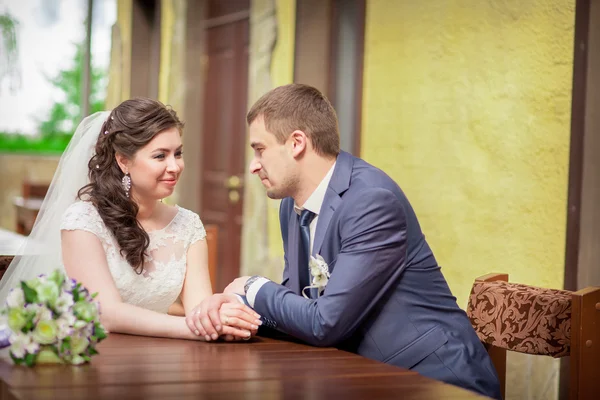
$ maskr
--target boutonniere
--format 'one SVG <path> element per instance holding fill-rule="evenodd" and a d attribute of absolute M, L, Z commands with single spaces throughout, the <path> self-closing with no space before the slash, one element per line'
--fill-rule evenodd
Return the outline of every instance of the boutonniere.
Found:
<path fill-rule="evenodd" d="M 328 282 L 330 275 L 328 265 L 320 254 L 315 257 L 311 256 L 309 262 L 309 266 L 312 279 L 311 285 L 304 288 L 305 289 L 315 288 L 318 289 L 318 296 L 320 296 L 324 290 Z M 308 296 L 302 291 L 304 297 L 308 299 Z"/>

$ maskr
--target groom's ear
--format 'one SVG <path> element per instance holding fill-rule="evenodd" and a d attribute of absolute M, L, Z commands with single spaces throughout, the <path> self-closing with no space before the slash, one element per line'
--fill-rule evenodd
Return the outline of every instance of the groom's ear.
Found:
<path fill-rule="evenodd" d="M 129 172 L 129 166 L 131 162 L 128 158 L 123 155 L 119 153 L 116 153 L 115 157 L 118 164 L 121 170 L 124 174 Z"/>
<path fill-rule="evenodd" d="M 302 130 L 296 130 L 290 134 L 289 140 L 294 158 L 297 157 L 304 152 L 307 147 L 307 143 L 308 139 L 306 135 Z"/>

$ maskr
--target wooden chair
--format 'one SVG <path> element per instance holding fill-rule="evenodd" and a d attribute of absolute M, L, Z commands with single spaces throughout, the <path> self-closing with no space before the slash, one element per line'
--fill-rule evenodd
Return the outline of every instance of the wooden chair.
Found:
<path fill-rule="evenodd" d="M 22 196 L 25 198 L 41 198 L 43 199 L 46 195 L 48 191 L 49 187 L 49 183 L 43 183 L 27 181 L 24 181 L 22 187 Z"/>
<path fill-rule="evenodd" d="M 49 188 L 49 183 L 36 183 L 29 181 L 24 181 L 22 187 L 22 195 L 14 199 L 14 204 L 16 208 L 16 229 L 17 233 L 24 235 L 29 235 L 42 204 L 44 198 Z"/>
<path fill-rule="evenodd" d="M 592 287 L 573 292 L 564 290 L 546 289 L 508 282 L 508 274 L 489 274 L 476 279 L 471 291 L 467 312 L 472 324 L 480 339 L 486 347 L 499 376 L 503 398 L 505 394 L 506 372 L 506 350 L 538 355 L 552 356 L 556 358 L 570 356 L 569 398 L 572 400 L 597 399 L 600 389 L 600 287 Z"/>

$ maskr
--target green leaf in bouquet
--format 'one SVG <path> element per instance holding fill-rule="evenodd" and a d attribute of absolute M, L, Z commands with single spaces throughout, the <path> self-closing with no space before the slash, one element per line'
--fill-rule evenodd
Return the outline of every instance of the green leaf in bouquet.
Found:
<path fill-rule="evenodd" d="M 25 363 L 28 367 L 32 367 L 35 364 L 36 354 L 27 354 L 25 357 L 24 361 Z"/>
<path fill-rule="evenodd" d="M 99 353 L 93 346 L 89 346 L 87 352 L 89 356 L 91 356 L 99 354 Z"/>
<path fill-rule="evenodd" d="M 21 287 L 24 293 L 26 303 L 31 303 L 29 304 L 38 303 L 38 298 L 36 290 L 35 290 L 28 286 L 25 282 L 21 282 Z"/>
<path fill-rule="evenodd" d="M 72 294 L 73 292 L 73 300 L 75 303 L 79 301 L 81 297 L 80 291 L 81 287 L 81 283 L 77 283 L 73 289 Z"/>
<path fill-rule="evenodd" d="M 60 353 L 64 353 L 69 350 L 71 349 L 71 338 L 69 337 L 65 337 L 62 342 L 61 345 L 60 349 Z"/>
<path fill-rule="evenodd" d="M 82 355 L 82 357 L 86 362 L 90 362 L 91 360 L 91 358 L 90 357 L 86 355 Z"/>
<path fill-rule="evenodd" d="M 65 278 L 64 274 L 57 269 L 55 269 L 51 274 L 49 278 L 50 278 L 50 280 L 54 282 L 58 287 L 62 287 L 63 283 L 64 285 Z"/>
<path fill-rule="evenodd" d="M 27 318 L 26 322 L 24 326 L 21 330 L 23 333 L 27 333 L 33 330 L 35 326 L 34 321 L 36 314 L 35 312 L 30 312 L 28 313 L 26 318 Z"/>
<path fill-rule="evenodd" d="M 107 335 L 104 329 L 100 324 L 96 324 L 94 331 L 95 331 L 94 334 L 99 342 L 103 340 L 107 337 Z"/>
<path fill-rule="evenodd" d="M 10 356 L 15 365 L 19 365 L 24 362 L 24 359 L 22 358 L 18 358 L 14 356 L 12 352 L 10 352 Z"/>
<path fill-rule="evenodd" d="M 97 292 L 96 292 L 92 294 L 91 297 L 93 299 L 97 297 L 99 293 Z"/>

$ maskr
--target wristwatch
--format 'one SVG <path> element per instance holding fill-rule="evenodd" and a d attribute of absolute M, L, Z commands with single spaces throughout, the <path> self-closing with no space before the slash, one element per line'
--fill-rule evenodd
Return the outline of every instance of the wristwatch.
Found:
<path fill-rule="evenodd" d="M 244 286 L 244 292 L 246 295 L 248 291 L 250 286 L 257 280 L 262 277 L 258 275 L 253 275 L 255 276 L 251 276 L 246 282 Z"/>

